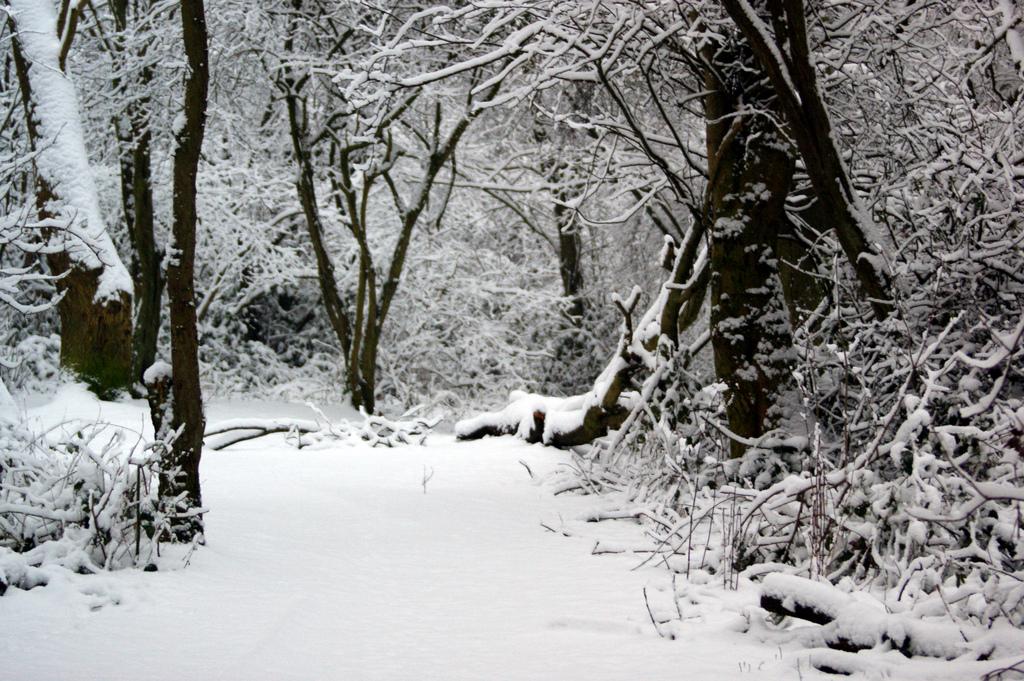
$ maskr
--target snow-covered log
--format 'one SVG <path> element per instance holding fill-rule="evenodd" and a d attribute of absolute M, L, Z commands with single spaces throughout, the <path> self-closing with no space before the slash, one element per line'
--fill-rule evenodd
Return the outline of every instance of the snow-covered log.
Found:
<path fill-rule="evenodd" d="M 205 431 L 205 445 L 208 449 L 219 450 L 238 443 L 277 433 L 285 433 L 294 438 L 294 444 L 301 447 L 322 442 L 342 442 L 351 445 L 361 443 L 391 447 L 403 444 L 423 444 L 427 436 L 439 422 L 441 418 L 409 418 L 389 419 L 381 416 L 362 414 L 363 420 L 355 423 L 345 420 L 332 422 L 316 409 L 317 419 L 269 418 L 243 418 L 226 420 L 210 426 Z"/>
<path fill-rule="evenodd" d="M 762 583 L 760 603 L 762 607 L 770 612 L 779 615 L 794 617 L 822 625 L 830 623 L 838 617 L 843 608 L 850 604 L 849 596 L 830 585 L 790 575 L 776 574 L 767 575 Z"/>
<path fill-rule="evenodd" d="M 214 450 L 220 450 L 237 443 L 277 433 L 289 433 L 306 434 L 320 431 L 322 427 L 317 421 L 302 419 L 265 419 L 241 418 L 223 421 L 207 428 L 204 435 L 206 448 Z"/>
<path fill-rule="evenodd" d="M 817 635 L 822 643 L 830 648 L 850 652 L 869 649 L 887 643 L 908 657 L 919 656 L 954 659 L 970 651 L 970 641 L 960 628 L 950 622 L 929 622 L 899 614 L 890 614 L 881 609 L 881 604 L 865 604 L 827 583 L 814 581 L 796 576 L 775 573 L 765 577 L 761 590 L 761 607 L 778 615 L 794 617 L 823 625 Z"/>
<path fill-rule="evenodd" d="M 634 388 L 641 387 L 635 380 L 639 373 L 654 381 L 660 376 L 659 367 L 665 367 L 665 358 L 659 356 L 659 345 L 663 340 L 669 348 L 676 348 L 680 331 L 693 322 L 706 292 L 707 250 L 699 248 L 704 234 L 703 229 L 694 226 L 688 234 L 681 248 L 675 249 L 671 238 L 666 237 L 666 249 L 677 251 L 671 274 L 643 316 L 634 324 L 632 316 L 642 292 L 636 286 L 627 300 L 613 299 L 624 319 L 622 334 L 615 354 L 587 393 L 566 398 L 558 398 L 513 391 L 505 408 L 462 420 L 455 427 L 457 438 L 464 440 L 512 434 L 531 442 L 560 447 L 569 447 L 587 444 L 622 426 L 627 420 L 639 394 Z M 687 352 L 694 354 L 708 339 L 703 335 Z"/>

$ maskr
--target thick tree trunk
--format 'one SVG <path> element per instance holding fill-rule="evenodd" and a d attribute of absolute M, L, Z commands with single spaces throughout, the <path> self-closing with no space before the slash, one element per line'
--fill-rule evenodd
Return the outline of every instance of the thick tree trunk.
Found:
<path fill-rule="evenodd" d="M 85 270 L 75 266 L 64 253 L 47 256 L 48 265 L 52 272 L 67 272 L 58 283 L 58 290 L 65 295 L 57 306 L 61 323 L 61 366 L 72 371 L 84 380 L 96 394 L 102 397 L 111 397 L 117 392 L 131 386 L 131 356 L 132 314 L 131 297 L 125 294 L 113 299 L 100 299 L 98 288 L 100 283 L 96 270 Z M 46 214 L 40 209 L 41 218 Z"/>
<path fill-rule="evenodd" d="M 48 266 L 56 274 L 64 274 L 56 286 L 64 295 L 58 306 L 61 323 L 61 365 L 86 381 L 99 395 L 106 395 L 131 385 L 132 288 L 130 279 L 105 228 L 84 144 L 73 85 L 61 70 L 55 18 L 51 4 L 8 0 L 13 38 L 13 55 L 26 115 L 26 126 L 36 157 L 36 203 L 39 218 L 69 222 L 66 228 L 53 228 L 48 239 L 63 246 L 60 250 L 47 256 Z M 37 99 L 40 93 L 48 94 L 43 105 Z"/>
<path fill-rule="evenodd" d="M 183 39 L 189 70 L 185 88 L 184 123 L 176 135 L 174 157 L 173 248 L 167 270 L 167 280 L 170 314 L 173 378 L 172 391 L 172 430 L 181 429 L 171 448 L 168 473 L 161 477 L 161 497 L 181 497 L 177 515 L 172 524 L 174 540 L 187 541 L 202 534 L 202 518 L 197 512 L 202 506 L 199 467 L 205 423 L 199 377 L 198 346 L 194 284 L 194 263 L 196 239 L 196 179 L 205 126 L 208 80 L 207 36 L 203 0 L 181 0 Z"/>
<path fill-rule="evenodd" d="M 870 218 L 862 207 L 837 145 L 827 108 L 818 87 L 814 64 L 810 55 L 802 0 L 768 0 L 767 13 L 776 33 L 772 36 L 767 26 L 747 0 L 723 0 L 723 5 L 742 33 L 772 85 L 788 125 L 788 130 L 796 142 L 824 214 L 825 224 L 831 225 L 877 317 L 884 318 L 891 312 L 893 306 L 890 283 L 886 267 L 868 237 L 873 228 Z"/>
<path fill-rule="evenodd" d="M 706 107 L 709 177 L 708 206 L 712 223 L 710 254 L 711 271 L 711 338 L 716 376 L 727 385 L 726 410 L 730 431 L 743 438 L 756 439 L 776 426 L 781 413 L 779 402 L 791 377 L 793 360 L 792 337 L 780 282 L 776 248 L 779 234 L 789 228 L 784 206 L 794 171 L 794 162 L 781 135 L 767 116 L 743 109 L 740 101 L 753 102 L 752 109 L 771 109 L 771 96 L 744 70 L 742 49 L 722 46 L 713 53 L 714 72 L 708 69 Z M 740 457 L 747 447 L 735 439 L 731 443 L 731 455 Z"/>

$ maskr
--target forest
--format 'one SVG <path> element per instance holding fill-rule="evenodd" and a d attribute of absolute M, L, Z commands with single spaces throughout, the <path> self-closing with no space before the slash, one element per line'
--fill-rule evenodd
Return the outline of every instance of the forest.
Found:
<path fill-rule="evenodd" d="M 1 0 L 0 38 L 0 668 L 3 679 L 694 679 L 1016 679 L 1024 676 L 1024 10 L 1013 0 L 303 0 Z"/>

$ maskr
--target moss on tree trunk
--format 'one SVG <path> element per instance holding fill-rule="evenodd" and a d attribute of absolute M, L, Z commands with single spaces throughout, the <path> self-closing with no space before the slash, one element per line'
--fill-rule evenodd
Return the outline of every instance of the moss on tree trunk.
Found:
<path fill-rule="evenodd" d="M 132 314 L 131 299 L 127 294 L 97 302 L 95 296 L 101 270 L 85 270 L 71 265 L 63 254 L 53 254 L 47 260 L 51 271 L 66 273 L 57 285 L 63 296 L 58 307 L 61 324 L 61 366 L 79 376 L 99 397 L 108 398 L 118 391 L 126 388 L 132 383 L 131 362 Z"/>

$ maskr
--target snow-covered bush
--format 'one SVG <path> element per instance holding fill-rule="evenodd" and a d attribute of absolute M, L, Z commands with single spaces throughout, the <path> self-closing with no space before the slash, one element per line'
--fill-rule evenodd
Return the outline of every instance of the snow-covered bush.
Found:
<path fill-rule="evenodd" d="M 50 334 L 45 336 L 32 334 L 8 345 L 6 351 L 12 360 L 10 366 L 1 368 L 5 382 L 12 390 L 17 389 L 24 393 L 42 394 L 51 391 L 62 374 L 59 363 L 60 337 L 56 334 Z"/>
<path fill-rule="evenodd" d="M 160 503 L 157 492 L 163 442 L 146 443 L 126 430 L 99 423 L 80 426 L 69 432 L 33 434 L 23 424 L 0 420 L 0 592 L 11 586 L 28 588 L 45 582 L 45 573 L 32 570 L 44 565 L 85 573 L 135 566 L 146 567 L 154 562 L 167 518 L 161 509 L 174 506 Z"/>
<path fill-rule="evenodd" d="M 828 223 L 819 225 L 798 199 L 810 186 L 799 171 L 787 205 L 788 217 L 807 226 L 808 273 L 817 280 L 820 295 L 790 296 L 793 346 L 772 343 L 770 334 L 750 335 L 762 356 L 793 351 L 783 386 L 771 406 L 781 415 L 761 437 L 739 438 L 730 432 L 724 411 L 731 392 L 664 335 L 657 345 L 667 353 L 643 355 L 642 369 L 622 394 L 631 411 L 621 427 L 580 458 L 578 483 L 583 490 L 616 493 L 643 507 L 658 547 L 656 555 L 677 570 L 711 569 L 728 585 L 739 576 L 780 569 L 874 592 L 891 610 L 952 617 L 981 626 L 1024 623 L 1024 281 L 1020 215 L 1024 212 L 1019 128 L 1024 104 L 1021 73 L 1006 51 L 1014 12 L 1008 5 L 977 7 L 950 20 L 952 4 L 914 11 L 902 27 L 908 38 L 895 50 L 874 49 L 892 38 L 891 26 L 879 21 L 880 6 L 843 15 L 844 31 L 831 31 L 829 8 L 813 31 L 818 64 L 844 64 L 821 78 L 822 89 L 865 221 L 876 228 L 869 239 L 882 245 L 884 267 L 892 276 L 892 311 L 873 315 Z"/>
<path fill-rule="evenodd" d="M 892 610 L 922 616 L 943 614 L 986 627 L 1001 619 L 1020 627 L 1024 622 L 1024 393 L 1024 317 L 1018 309 L 996 314 L 977 309 L 951 313 L 919 337 L 904 323 L 846 325 L 829 318 L 800 340 L 805 358 L 796 377 L 802 403 L 794 407 L 787 432 L 755 442 L 741 459 L 730 459 L 719 387 L 680 378 L 657 387 L 650 399 L 640 401 L 626 427 L 578 462 L 584 489 L 622 493 L 646 506 L 660 555 L 677 571 L 703 569 L 719 575 L 728 586 L 742 570 L 783 570 L 866 587 L 880 594 Z"/>

